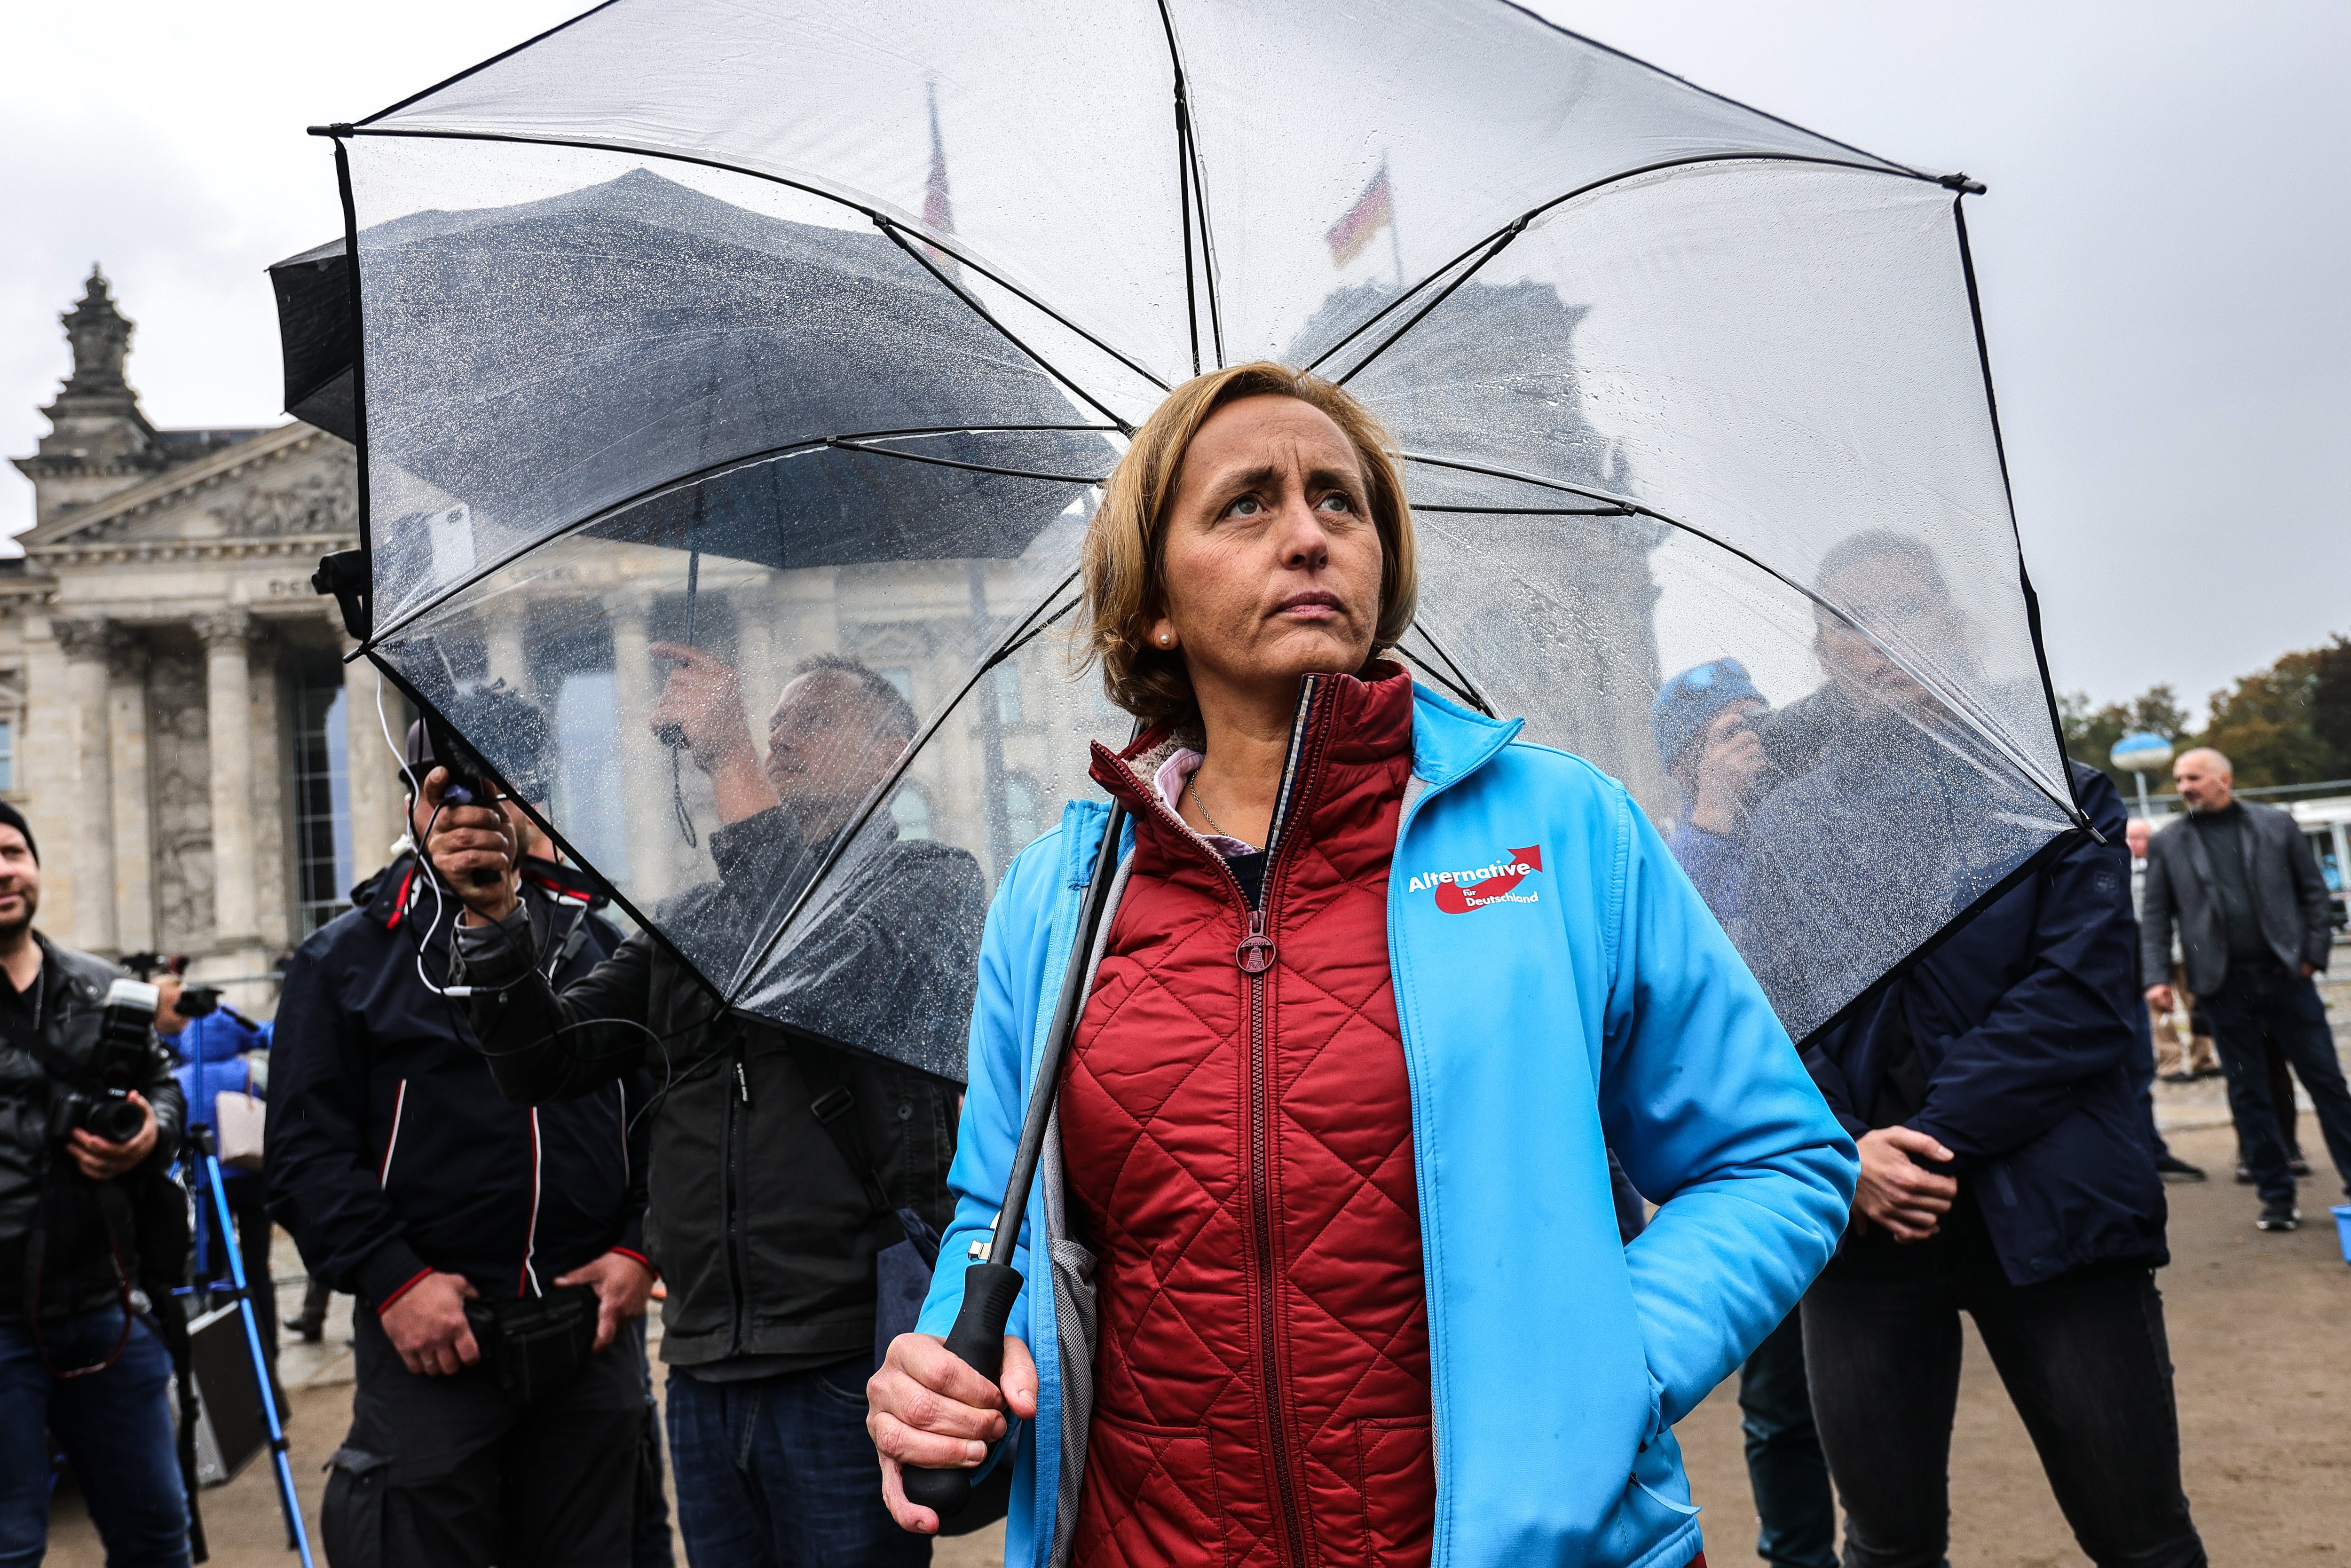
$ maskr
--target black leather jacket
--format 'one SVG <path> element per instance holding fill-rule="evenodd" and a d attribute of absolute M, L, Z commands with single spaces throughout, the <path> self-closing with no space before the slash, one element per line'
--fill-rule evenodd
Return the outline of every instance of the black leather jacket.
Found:
<path fill-rule="evenodd" d="M 99 1190 L 47 1135 L 54 1082 L 35 1054 L 13 1040 L 0 1044 L 0 1321 L 20 1321 L 27 1314 L 26 1249 L 41 1207 L 43 1183 L 50 1183 L 50 1224 L 41 1269 L 40 1310 L 44 1317 L 101 1307 L 119 1300 L 120 1288 Z M 97 956 L 56 946 L 36 933 L 42 952 L 40 1030 L 47 1052 L 78 1065 L 89 1063 L 97 1046 L 105 998 L 122 970 Z M 185 1103 L 172 1074 L 172 1058 L 160 1041 L 152 1041 L 150 1059 L 138 1088 L 154 1109 L 158 1130 L 156 1148 L 141 1166 L 115 1179 L 142 1214 L 183 1203 L 171 1172 L 183 1133 Z M 176 1283 L 186 1271 L 184 1218 L 172 1239 L 142 1226 L 138 1231 L 152 1251 L 176 1255 L 125 1258 L 122 1268 L 132 1282 Z"/>

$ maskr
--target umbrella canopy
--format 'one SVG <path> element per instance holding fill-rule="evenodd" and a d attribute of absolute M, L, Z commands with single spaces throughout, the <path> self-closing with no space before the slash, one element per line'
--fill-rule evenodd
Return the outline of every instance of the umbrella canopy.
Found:
<path fill-rule="evenodd" d="M 821 5 L 785 0 L 619 0 L 356 125 L 333 127 L 354 228 L 375 658 L 426 702 L 502 679 L 550 709 L 559 758 L 546 818 L 734 1006 L 956 1077 L 982 890 L 1086 782 L 1086 740 L 1125 733 L 1063 640 L 1091 489 L 1166 388 L 1205 368 L 1272 356 L 1345 382 L 1384 417 L 1403 450 L 1423 550 L 1421 619 L 1399 650 L 1425 680 L 1614 772 L 1697 867 L 1728 845 L 1744 870 L 1715 906 L 1797 1037 L 1816 1030 L 2077 826 L 2008 499 L 1959 207 L 1972 183 L 1910 169 L 1733 103 L 1494 0 L 1370 0 L 1343 16 L 1301 0 Z M 665 684 L 660 640 L 690 642 L 737 677 Z M 1263 91 L 1266 59 L 1339 95 Z M 660 742 L 694 725 L 699 767 Z M 502 737 L 469 735 L 496 769 Z"/>

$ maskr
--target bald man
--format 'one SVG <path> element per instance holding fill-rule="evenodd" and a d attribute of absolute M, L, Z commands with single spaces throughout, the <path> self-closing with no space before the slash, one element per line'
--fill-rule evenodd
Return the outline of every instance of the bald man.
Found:
<path fill-rule="evenodd" d="M 2320 1127 L 2347 1193 L 2351 1195 L 2351 1100 L 2313 977 L 2326 966 L 2332 942 L 2328 895 L 2309 843 L 2287 811 L 2235 799 L 2231 762 L 2216 749 L 2197 747 L 2176 759 L 2173 775 L 2187 813 L 2150 839 L 2141 929 L 2143 973 L 2166 974 L 2175 925 L 2179 932 L 2186 981 L 2197 996 L 2218 1044 L 2237 1133 L 2263 1205 L 2256 1227 L 2264 1231 L 2292 1231 L 2300 1222 L 2295 1181 L 2280 1128 L 2294 1106 L 2276 1103 L 2266 1060 L 2272 1042 L 2285 1055 L 2314 1100 Z M 2177 998 L 2169 983 L 2158 982 L 2146 992 L 2156 1008 L 2168 1011 Z"/>

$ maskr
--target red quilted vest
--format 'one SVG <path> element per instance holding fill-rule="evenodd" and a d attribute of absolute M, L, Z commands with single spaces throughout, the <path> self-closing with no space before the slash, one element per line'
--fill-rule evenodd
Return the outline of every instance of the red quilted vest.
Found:
<path fill-rule="evenodd" d="M 1172 743 L 1150 735 L 1122 758 L 1097 747 L 1093 776 L 1136 813 L 1136 855 L 1067 1068 L 1060 1112 L 1070 1204 L 1081 1238 L 1097 1251 L 1100 1321 L 1094 1408 L 1071 1559 L 1074 1568 L 1130 1564 L 1397 1567 L 1428 1563 L 1435 1493 L 1427 1338 L 1408 1088 L 1389 969 L 1384 893 L 1411 758 L 1411 683 L 1399 672 L 1377 682 L 1315 676 L 1291 754 L 1286 805 L 1265 879 L 1262 945 L 1248 945 L 1252 915 L 1223 862 L 1159 800 L 1147 781 Z"/>

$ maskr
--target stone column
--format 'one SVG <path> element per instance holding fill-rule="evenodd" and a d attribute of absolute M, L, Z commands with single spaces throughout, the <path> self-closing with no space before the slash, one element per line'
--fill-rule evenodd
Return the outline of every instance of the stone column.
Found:
<path fill-rule="evenodd" d="M 75 946 L 102 954 L 117 953 L 110 741 L 108 734 L 110 623 L 102 620 L 57 621 L 50 623 L 53 636 L 66 655 L 68 716 L 72 730 L 70 834 L 62 835 L 68 847 L 67 883 Z"/>
<path fill-rule="evenodd" d="M 114 860 L 113 899 L 117 941 L 122 952 L 152 951 L 156 938 L 152 886 L 152 816 L 148 761 L 146 680 L 150 653 L 142 638 L 118 627 L 108 641 L 109 673 L 108 716 L 110 740 Z"/>
<path fill-rule="evenodd" d="M 648 601 L 639 593 L 616 594 L 609 609 L 613 657 L 616 737 L 622 777 L 613 784 L 629 804 L 629 861 L 625 869 L 614 868 L 613 874 L 628 879 L 623 890 L 641 908 L 670 891 L 669 840 L 678 832 L 672 819 L 668 755 L 651 734 L 650 720 L 659 691 L 659 674 L 648 654 Z"/>
<path fill-rule="evenodd" d="M 366 658 L 344 664 L 348 781 L 355 877 L 363 877 L 388 861 L 392 843 L 404 832 L 404 790 L 400 779 L 398 757 L 387 746 L 384 731 L 389 728 L 393 744 L 405 743 L 404 698 Z M 381 713 L 378 707 L 379 682 L 381 685 Z"/>
<path fill-rule="evenodd" d="M 254 629 L 251 614 L 239 607 L 194 617 L 194 625 L 206 649 L 209 788 L 214 882 L 214 938 L 221 952 L 257 946 L 251 685 L 249 653 Z"/>

